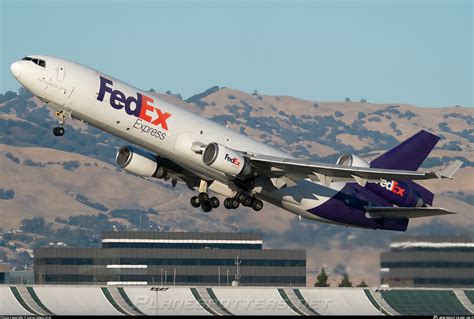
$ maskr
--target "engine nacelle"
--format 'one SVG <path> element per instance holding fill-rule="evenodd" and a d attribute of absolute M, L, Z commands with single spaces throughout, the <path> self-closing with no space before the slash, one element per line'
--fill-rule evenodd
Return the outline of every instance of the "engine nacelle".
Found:
<path fill-rule="evenodd" d="M 251 176 L 253 173 L 253 169 L 248 159 L 238 152 L 234 150 L 217 143 L 211 143 L 207 145 L 202 154 L 202 159 L 205 164 L 219 171 L 234 177 L 245 178 Z"/>
<path fill-rule="evenodd" d="M 342 153 L 335 164 L 345 166 L 364 167 L 370 167 L 370 164 L 356 155 L 348 153 Z"/>
<path fill-rule="evenodd" d="M 116 157 L 116 162 L 118 166 L 130 172 L 140 176 L 153 177 L 161 178 L 165 176 L 166 172 L 164 168 L 158 165 L 157 161 L 156 156 L 137 148 L 127 145 L 121 147 L 118 151 Z"/>

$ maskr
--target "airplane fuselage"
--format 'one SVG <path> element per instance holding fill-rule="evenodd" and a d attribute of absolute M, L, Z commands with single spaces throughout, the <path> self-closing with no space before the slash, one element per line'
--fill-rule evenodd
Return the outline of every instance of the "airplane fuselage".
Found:
<path fill-rule="evenodd" d="M 12 66 L 12 71 L 17 79 L 36 96 L 56 110 L 64 112 L 74 119 L 81 120 L 100 129 L 124 139 L 173 162 L 205 180 L 217 181 L 225 185 L 232 183 L 232 177 L 203 163 L 202 155 L 193 149 L 194 143 L 205 145 L 216 142 L 238 151 L 291 158 L 291 156 L 266 144 L 257 141 L 189 111 L 174 105 L 148 92 L 143 91 L 117 79 L 88 67 L 66 60 L 48 56 L 35 56 L 30 57 L 46 61 L 45 67 L 24 60 L 15 62 Z M 376 194 L 368 192 L 354 183 L 332 182 L 327 186 L 304 177 L 294 185 L 282 187 L 277 177 L 258 181 L 254 196 L 305 218 L 336 224 L 378 229 L 405 230 L 408 223 L 407 219 L 396 220 L 367 217 L 364 208 L 372 202 L 379 206 L 391 206 L 392 204 Z"/>

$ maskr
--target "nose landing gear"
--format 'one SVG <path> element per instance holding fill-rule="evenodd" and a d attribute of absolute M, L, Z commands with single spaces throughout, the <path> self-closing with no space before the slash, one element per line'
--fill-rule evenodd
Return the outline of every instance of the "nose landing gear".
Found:
<path fill-rule="evenodd" d="M 59 121 L 59 126 L 53 128 L 53 132 L 54 136 L 63 136 L 65 132 L 64 127 L 63 127 L 65 123 L 66 119 L 69 115 L 63 111 L 59 111 L 61 112 L 56 112 L 55 114 Z"/>
<path fill-rule="evenodd" d="M 63 127 L 55 127 L 54 126 L 53 131 L 54 136 L 63 136 L 65 131 Z"/>

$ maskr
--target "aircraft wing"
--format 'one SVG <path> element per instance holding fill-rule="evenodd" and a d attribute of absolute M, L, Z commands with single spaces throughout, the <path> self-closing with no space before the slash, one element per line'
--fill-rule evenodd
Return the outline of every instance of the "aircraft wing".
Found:
<path fill-rule="evenodd" d="M 368 207 L 366 210 L 370 217 L 375 218 L 389 218 L 393 219 L 402 218 L 412 218 L 434 216 L 452 214 L 456 213 L 442 208 L 432 207 Z"/>
<path fill-rule="evenodd" d="M 416 180 L 452 178 L 463 163 L 459 160 L 455 160 L 445 168 L 439 171 L 413 171 L 347 166 L 314 162 L 299 159 L 285 158 L 262 155 L 250 155 L 249 159 L 258 172 L 269 177 L 285 177 L 290 181 L 294 181 L 302 178 L 309 178 L 327 185 L 331 182 L 342 181 L 354 181 L 363 187 L 369 181 L 375 182 L 381 179 L 390 180 Z"/>

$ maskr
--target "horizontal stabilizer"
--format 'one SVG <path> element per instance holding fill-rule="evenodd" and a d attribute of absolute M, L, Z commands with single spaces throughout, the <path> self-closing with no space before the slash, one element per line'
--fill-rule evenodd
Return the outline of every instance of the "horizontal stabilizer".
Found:
<path fill-rule="evenodd" d="M 456 160 L 451 163 L 445 168 L 437 172 L 438 177 L 440 178 L 444 178 L 453 179 L 453 178 L 456 173 L 460 168 L 463 164 L 463 162 L 459 160 Z"/>
<path fill-rule="evenodd" d="M 436 207 L 369 207 L 365 210 L 371 218 L 387 218 L 396 219 L 413 218 L 434 216 L 441 215 L 455 214 L 456 213 L 445 209 Z"/>

